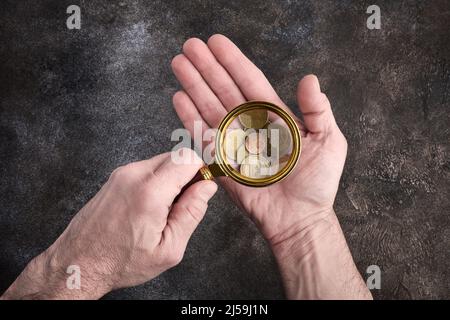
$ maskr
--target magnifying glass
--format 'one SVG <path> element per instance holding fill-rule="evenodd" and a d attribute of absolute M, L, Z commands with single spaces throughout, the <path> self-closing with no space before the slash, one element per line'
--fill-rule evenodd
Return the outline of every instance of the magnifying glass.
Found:
<path fill-rule="evenodd" d="M 226 115 L 219 125 L 215 141 L 215 149 L 214 162 L 200 169 L 197 180 L 211 180 L 217 177 L 226 176 L 243 185 L 254 187 L 264 187 L 280 181 L 289 175 L 297 165 L 300 155 L 302 145 L 300 131 L 295 120 L 286 111 L 272 103 L 261 101 L 250 101 L 236 107 Z"/>

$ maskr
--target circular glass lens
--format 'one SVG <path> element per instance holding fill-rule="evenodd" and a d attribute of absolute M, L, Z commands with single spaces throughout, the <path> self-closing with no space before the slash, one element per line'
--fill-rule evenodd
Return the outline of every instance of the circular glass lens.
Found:
<path fill-rule="evenodd" d="M 225 134 L 223 140 L 223 148 L 227 164 L 231 166 L 234 174 L 244 179 L 259 180 L 265 181 L 269 178 L 278 174 L 284 170 L 292 157 L 293 151 L 293 134 L 289 126 L 278 114 L 262 107 L 263 108 L 247 110 L 237 114 L 229 123 L 225 130 Z"/>

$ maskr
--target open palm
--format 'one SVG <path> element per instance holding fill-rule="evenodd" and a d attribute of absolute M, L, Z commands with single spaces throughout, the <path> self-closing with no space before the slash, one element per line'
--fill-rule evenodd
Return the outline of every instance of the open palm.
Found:
<path fill-rule="evenodd" d="M 320 90 L 319 82 L 314 75 L 304 77 L 300 82 L 297 91 L 297 98 L 305 123 L 296 118 L 302 133 L 303 147 L 299 163 L 295 169 L 287 178 L 276 184 L 262 188 L 254 188 L 241 185 L 226 177 L 220 179 L 222 184 L 241 208 L 246 211 L 259 227 L 266 238 L 274 242 L 280 241 L 295 229 L 304 228 L 306 221 L 312 222 L 331 211 L 345 160 L 347 148 L 346 141 L 335 122 L 328 99 Z M 213 35 L 207 43 L 195 38 L 189 39 L 183 46 L 183 53 L 176 56 L 172 62 L 172 69 L 184 89 L 174 94 L 173 103 L 177 113 L 186 128 L 193 134 L 194 121 L 202 121 L 203 130 L 217 127 L 224 116 L 235 107 L 249 100 L 262 100 L 274 103 L 292 114 L 276 93 L 264 75 L 229 39 L 222 35 Z"/>

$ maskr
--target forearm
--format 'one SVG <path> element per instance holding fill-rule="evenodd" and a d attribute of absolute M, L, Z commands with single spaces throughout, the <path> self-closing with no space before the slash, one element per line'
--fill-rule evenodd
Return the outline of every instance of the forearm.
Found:
<path fill-rule="evenodd" d="M 361 277 L 355 265 L 334 211 L 318 213 L 316 218 L 303 224 L 294 226 L 281 238 L 275 240 L 272 244 L 273 251 L 278 262 L 288 299 L 372 299 L 371 294 Z"/>
<path fill-rule="evenodd" d="M 0 298 L 5 300 L 50 299 L 98 299 L 106 293 L 101 286 L 95 287 L 81 272 L 81 284 L 80 288 L 74 288 L 70 289 L 67 284 L 67 279 L 71 276 L 66 271 L 67 267 L 56 263 L 48 249 L 47 251 L 38 256 L 31 261 L 16 280 Z"/>

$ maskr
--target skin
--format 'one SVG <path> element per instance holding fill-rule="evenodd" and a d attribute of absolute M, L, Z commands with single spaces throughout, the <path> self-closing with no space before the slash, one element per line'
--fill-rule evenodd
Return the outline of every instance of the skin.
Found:
<path fill-rule="evenodd" d="M 179 196 L 181 191 L 204 164 L 191 150 L 183 149 L 179 155 L 182 161 L 175 164 L 168 152 L 148 160 L 128 164 L 115 170 L 106 184 L 77 214 L 63 233 L 47 250 L 32 260 L 21 274 L 0 299 L 97 299 L 112 290 L 144 283 L 180 262 L 190 237 L 206 212 L 208 201 L 218 189 L 213 181 L 201 181 L 190 186 Z M 296 94 L 305 123 L 297 120 L 303 135 L 303 149 L 300 163 L 290 176 L 281 182 L 265 188 L 251 188 L 240 185 L 226 178 L 219 179 L 232 198 L 253 220 L 269 243 L 278 262 L 288 299 L 370 299 L 371 295 L 356 268 L 333 209 L 333 205 L 346 156 L 347 144 L 334 119 L 328 99 L 321 91 L 317 78 L 311 74 L 300 81 Z M 217 126 L 228 111 L 247 100 L 267 100 L 289 110 L 275 92 L 262 72 L 228 39 L 221 35 L 214 35 L 205 43 L 195 37 L 184 44 L 182 53 L 173 59 L 172 68 L 183 89 L 174 95 L 173 102 L 177 113 L 186 128 L 193 134 L 194 121 L 201 121 L 203 130 Z M 81 272 L 81 288 L 73 291 L 66 286 L 69 265 L 78 265 Z"/>
<path fill-rule="evenodd" d="M 297 98 L 304 123 L 294 116 L 302 132 L 303 149 L 300 161 L 295 170 L 282 182 L 263 188 L 252 188 L 241 185 L 227 178 L 222 178 L 221 182 L 232 198 L 253 220 L 269 243 L 278 262 L 288 299 L 370 299 L 371 295 L 356 268 L 335 214 L 333 207 L 347 152 L 347 142 L 336 123 L 327 96 L 321 92 L 317 76 L 308 75 L 298 83 Z M 172 70 L 183 88 L 172 97 L 176 112 L 186 128 L 193 134 L 193 121 L 202 121 L 204 130 L 216 127 L 227 112 L 248 100 L 265 100 L 276 104 L 292 114 L 277 94 L 264 75 L 229 39 L 222 35 L 213 35 L 206 43 L 193 37 L 184 43 L 182 52 L 172 60 Z"/>
<path fill-rule="evenodd" d="M 203 165 L 202 161 L 192 150 L 184 149 L 180 152 L 181 160 L 186 164 L 174 164 L 169 153 L 159 155 L 151 159 L 129 164 L 114 171 L 108 181 L 94 197 L 77 214 L 63 233 L 50 248 L 31 261 L 19 277 L 3 295 L 1 299 L 98 299 L 111 290 L 138 285 L 151 279 L 180 262 L 189 239 L 206 212 L 208 201 L 217 190 L 217 185 L 211 181 L 202 181 L 189 186 L 176 203 L 172 203 L 183 186 L 189 182 Z M 68 265 L 79 265 L 81 273 L 81 288 L 69 290 L 65 283 L 70 275 L 66 273 Z"/>

